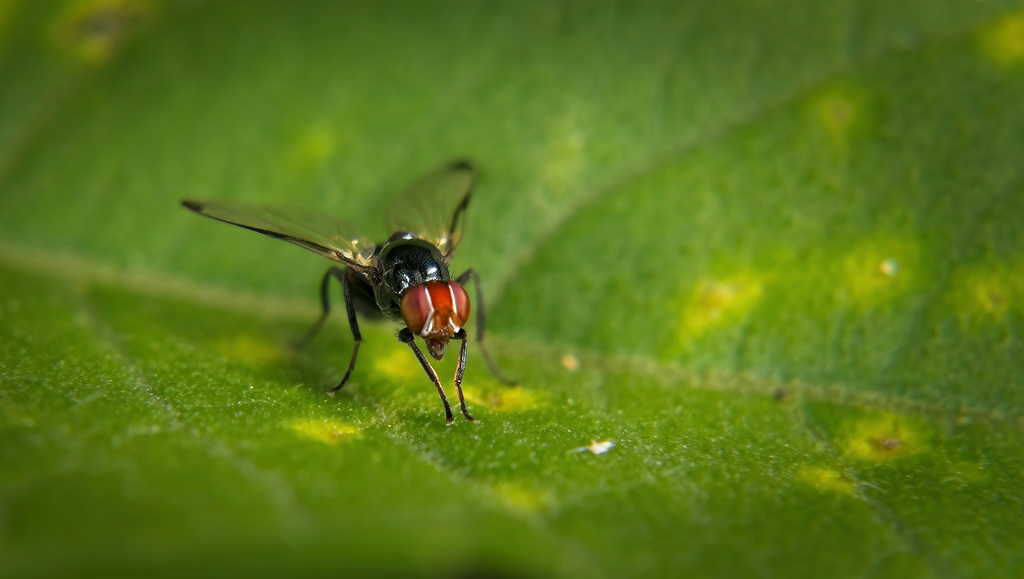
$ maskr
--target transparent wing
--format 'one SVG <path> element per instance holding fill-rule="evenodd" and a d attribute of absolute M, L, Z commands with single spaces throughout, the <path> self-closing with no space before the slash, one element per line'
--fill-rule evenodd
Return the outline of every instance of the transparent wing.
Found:
<path fill-rule="evenodd" d="M 475 180 L 475 169 L 469 161 L 459 160 L 451 163 L 420 179 L 396 200 L 388 212 L 387 225 L 393 232 L 406 231 L 437 246 L 447 261 L 451 259 L 462 237 L 465 212 L 469 202 Z"/>
<path fill-rule="evenodd" d="M 345 264 L 360 272 L 370 269 L 375 246 L 373 241 L 359 233 L 356 227 L 314 213 L 268 207 L 250 206 L 225 202 L 184 200 L 182 205 L 199 214 L 244 228 L 297 245 L 331 260 Z"/>

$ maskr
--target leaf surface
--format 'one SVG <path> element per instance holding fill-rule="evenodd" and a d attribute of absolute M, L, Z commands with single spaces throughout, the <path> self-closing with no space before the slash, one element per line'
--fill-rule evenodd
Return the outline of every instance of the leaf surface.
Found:
<path fill-rule="evenodd" d="M 1024 149 L 1024 7 L 1018 2 L 730 4 L 434 3 L 96 2 L 0 4 L 0 468 L 0 574 L 15 576 L 118 574 L 334 574 L 607 576 L 920 576 L 1015 575 L 1024 563 L 1024 374 L 1021 332 L 1024 309 L 1024 190 L 1019 153 Z M 446 161 L 465 155 L 483 169 L 454 268 L 481 272 L 492 351 L 522 387 L 509 390 L 491 376 L 472 343 L 465 391 L 479 423 L 444 426 L 440 402 L 391 324 L 367 322 L 354 381 L 332 397 L 353 344 L 342 314 L 302 353 L 288 348 L 317 316 L 316 287 L 327 263 L 286 244 L 193 216 L 177 205 L 185 197 L 316 208 L 383 236 L 382 211 L 413 181 Z M 451 377 L 454 359 L 437 366 Z"/>

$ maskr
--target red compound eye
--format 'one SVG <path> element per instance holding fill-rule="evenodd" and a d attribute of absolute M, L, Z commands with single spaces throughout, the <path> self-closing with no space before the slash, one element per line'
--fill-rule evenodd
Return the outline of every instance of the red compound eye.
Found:
<path fill-rule="evenodd" d="M 469 319 L 471 309 L 469 297 L 465 289 L 456 282 L 430 281 L 412 288 L 403 297 L 401 303 L 401 313 L 403 321 L 412 332 L 425 338 L 430 337 L 446 341 L 458 331 Z"/>
<path fill-rule="evenodd" d="M 452 318 L 456 325 L 462 328 L 468 321 L 470 316 L 471 308 L 470 300 L 467 292 L 459 283 L 452 281 L 448 283 L 451 293 L 454 298 L 454 305 Z"/>
<path fill-rule="evenodd" d="M 414 287 L 407 292 L 402 298 L 401 303 L 401 316 L 406 325 L 413 333 L 418 334 L 422 331 L 427 321 L 429 316 L 433 314 L 433 308 L 428 294 L 426 285 L 422 284 Z"/>

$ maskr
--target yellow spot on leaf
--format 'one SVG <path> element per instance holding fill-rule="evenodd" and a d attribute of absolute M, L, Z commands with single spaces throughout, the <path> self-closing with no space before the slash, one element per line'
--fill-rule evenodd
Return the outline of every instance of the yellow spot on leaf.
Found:
<path fill-rule="evenodd" d="M 17 0 L 0 0 L 0 48 L 3 48 L 9 25 L 14 21 L 15 14 L 21 3 Z"/>
<path fill-rule="evenodd" d="M 385 356 L 378 358 L 374 361 L 374 367 L 375 371 L 397 381 L 407 380 L 423 373 L 412 353 L 405 345 L 400 348 L 394 346 Z M 426 379 L 425 374 L 422 378 Z"/>
<path fill-rule="evenodd" d="M 514 483 L 506 482 L 500 482 L 493 485 L 493 490 L 499 498 L 506 506 L 518 511 L 535 512 L 542 510 L 549 502 L 546 495 Z"/>
<path fill-rule="evenodd" d="M 896 239 L 883 239 L 868 242 L 863 245 L 854 248 L 843 257 L 840 265 L 842 285 L 840 289 L 853 301 L 864 304 L 888 299 L 907 286 L 917 260 L 917 246 L 908 241 Z"/>
<path fill-rule="evenodd" d="M 881 461 L 916 454 L 928 450 L 931 430 L 927 424 L 912 417 L 885 413 L 866 417 L 848 426 L 848 433 L 841 442 L 842 447 L 847 455 L 858 459 Z"/>
<path fill-rule="evenodd" d="M 811 100 L 811 108 L 813 116 L 825 130 L 836 147 L 841 149 L 848 140 L 851 132 L 864 117 L 865 98 L 859 88 L 843 85 L 829 87 Z"/>
<path fill-rule="evenodd" d="M 70 8 L 59 17 L 52 30 L 51 37 L 58 47 L 73 54 L 86 63 L 98 66 L 107 62 L 140 30 L 152 19 L 156 11 L 156 2 L 152 0 L 81 0 L 72 3 Z"/>
<path fill-rule="evenodd" d="M 807 466 L 798 471 L 797 478 L 820 491 L 827 492 L 834 492 L 852 495 L 854 494 L 854 488 L 852 482 L 845 477 L 841 472 L 830 468 L 818 466 L 813 467 Z"/>
<path fill-rule="evenodd" d="M 1024 289 L 1024 267 L 1018 264 L 995 264 L 966 270 L 956 276 L 953 293 L 957 309 L 961 312 L 993 318 L 1000 318 L 1018 301 L 1014 296 L 1019 296 Z"/>
<path fill-rule="evenodd" d="M 899 270 L 899 265 L 896 260 L 891 258 L 886 258 L 879 266 L 879 270 L 882 274 L 887 276 L 892 277 L 898 274 Z"/>
<path fill-rule="evenodd" d="M 1008 287 L 999 280 L 990 278 L 974 280 L 969 289 L 976 304 L 983 310 L 988 313 L 996 315 L 1001 315 L 1006 309 L 1010 299 L 1010 292 Z"/>
<path fill-rule="evenodd" d="M 239 360 L 251 364 L 265 364 L 279 360 L 286 354 L 279 344 L 273 343 L 252 335 L 244 334 L 221 342 L 218 349 L 226 357 L 232 360 Z"/>
<path fill-rule="evenodd" d="M 319 125 L 313 127 L 301 136 L 292 155 L 292 166 L 298 170 L 307 170 L 321 166 L 329 160 L 335 149 L 335 135 L 328 126 Z"/>
<path fill-rule="evenodd" d="M 724 280 L 704 280 L 698 283 L 683 311 L 680 323 L 680 333 L 684 339 L 695 337 L 713 328 L 733 324 L 741 320 L 745 314 L 749 312 L 758 301 L 762 293 L 762 282 L 750 276 L 738 276 Z"/>
<path fill-rule="evenodd" d="M 962 320 L 976 322 L 991 322 L 1001 320 L 1011 308 L 1020 307 L 1020 296 L 1024 290 L 1024 263 L 1017 261 L 1007 263 L 989 262 L 959 270 L 954 276 L 950 298 L 954 310 L 960 314 Z"/>
<path fill-rule="evenodd" d="M 484 390 L 474 386 L 468 386 L 464 384 L 463 387 L 467 400 L 473 404 L 485 406 L 493 411 L 513 412 L 530 410 L 535 409 L 547 403 L 547 398 L 541 394 L 525 389 L 521 386 L 511 387 L 499 384 Z"/>
<path fill-rule="evenodd" d="M 1024 62 L 1024 12 L 1018 12 L 1003 17 L 992 26 L 983 31 L 981 38 L 983 53 L 995 62 L 1001 65 L 1009 65 Z"/>
<path fill-rule="evenodd" d="M 545 157 L 546 164 L 542 167 L 542 182 L 549 193 L 561 194 L 575 183 L 583 167 L 585 143 L 585 139 L 577 123 L 569 119 L 555 126 L 553 133 L 550 136 Z"/>
<path fill-rule="evenodd" d="M 579 361 L 577 357 L 571 354 L 565 354 L 561 359 L 562 366 L 571 372 L 576 372 L 579 368 Z"/>
<path fill-rule="evenodd" d="M 292 422 L 289 426 L 294 430 L 305 437 L 311 438 L 329 444 L 336 444 L 359 433 L 359 429 L 352 425 L 340 423 L 335 421 L 327 419 L 317 420 L 311 419 Z"/>

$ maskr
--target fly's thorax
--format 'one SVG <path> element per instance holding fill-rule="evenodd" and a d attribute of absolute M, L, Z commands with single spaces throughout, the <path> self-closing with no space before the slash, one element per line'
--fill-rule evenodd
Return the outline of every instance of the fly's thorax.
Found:
<path fill-rule="evenodd" d="M 422 239 L 394 234 L 382 247 L 377 259 L 377 266 L 381 274 L 380 282 L 375 288 L 375 298 L 382 312 L 395 319 L 400 318 L 401 299 L 410 289 L 430 281 L 446 281 L 450 279 L 448 266 L 438 248 Z"/>
<path fill-rule="evenodd" d="M 423 338 L 431 355 L 438 360 L 442 359 L 448 341 L 461 330 L 469 319 L 471 306 L 468 294 L 461 284 L 454 281 L 430 281 L 412 288 L 401 298 L 401 316 L 409 330 Z"/>

